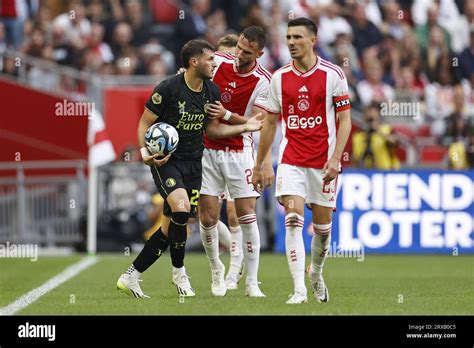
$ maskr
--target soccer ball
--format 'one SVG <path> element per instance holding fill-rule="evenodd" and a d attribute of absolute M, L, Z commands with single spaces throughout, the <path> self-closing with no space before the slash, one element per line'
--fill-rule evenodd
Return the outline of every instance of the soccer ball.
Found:
<path fill-rule="evenodd" d="M 174 152 L 177 148 L 179 140 L 179 136 L 177 130 L 172 126 L 166 123 L 162 122 L 158 122 L 149 127 L 145 134 L 145 143 L 148 149 L 151 154 L 158 154 L 161 156 L 165 156 L 169 154 Z"/>

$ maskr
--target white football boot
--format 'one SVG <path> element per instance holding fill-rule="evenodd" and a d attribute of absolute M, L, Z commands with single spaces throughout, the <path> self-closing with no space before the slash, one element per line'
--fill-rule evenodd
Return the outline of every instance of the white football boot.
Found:
<path fill-rule="evenodd" d="M 266 297 L 260 289 L 258 285 L 261 283 L 259 282 L 251 282 L 253 283 L 248 283 L 246 286 L 245 295 L 251 297 L 259 298 L 264 297 Z"/>
<path fill-rule="evenodd" d="M 195 296 L 195 292 L 191 285 L 189 281 L 190 277 L 188 277 L 185 271 L 184 267 L 182 267 L 176 273 L 173 269 L 172 276 L 172 282 L 176 287 L 179 296 L 186 297 L 193 297 Z"/>
<path fill-rule="evenodd" d="M 133 275 L 128 274 L 124 273 L 120 277 L 117 282 L 117 289 L 132 297 L 137 298 L 149 298 L 149 296 L 144 294 L 140 287 L 139 282 L 141 281 L 139 278 L 139 274 Z"/>
<path fill-rule="evenodd" d="M 309 276 L 312 289 L 314 296 L 317 301 L 321 303 L 325 303 L 329 301 L 329 293 L 326 285 L 322 276 L 318 276 L 314 273 L 312 272 L 310 267 L 310 269 Z"/>
<path fill-rule="evenodd" d="M 227 291 L 226 282 L 224 278 L 225 271 L 225 267 L 223 264 L 221 268 L 211 269 L 211 291 L 214 296 L 225 296 Z"/>
<path fill-rule="evenodd" d="M 286 304 L 299 304 L 306 303 L 308 302 L 307 293 L 305 292 L 295 291 L 295 293 L 294 294 L 289 296 L 290 297 L 286 302 Z"/>

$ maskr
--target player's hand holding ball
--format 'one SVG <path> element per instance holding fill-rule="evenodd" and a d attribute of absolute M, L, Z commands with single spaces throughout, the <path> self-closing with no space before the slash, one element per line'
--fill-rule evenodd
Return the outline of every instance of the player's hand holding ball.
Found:
<path fill-rule="evenodd" d="M 165 164 L 169 159 L 171 155 L 172 154 L 169 154 L 165 157 L 160 159 L 156 159 L 160 157 L 159 154 L 150 155 L 149 153 L 146 147 L 142 147 L 140 150 L 142 157 L 144 163 L 150 166 L 155 166 L 159 167 Z M 146 153 L 148 152 L 148 156 Z"/>
<path fill-rule="evenodd" d="M 149 127 L 145 134 L 145 142 L 146 146 L 141 148 L 140 150 L 144 163 L 151 166 L 162 166 L 168 161 L 171 155 L 177 148 L 179 140 L 179 136 L 175 128 L 167 123 L 159 122 Z"/>

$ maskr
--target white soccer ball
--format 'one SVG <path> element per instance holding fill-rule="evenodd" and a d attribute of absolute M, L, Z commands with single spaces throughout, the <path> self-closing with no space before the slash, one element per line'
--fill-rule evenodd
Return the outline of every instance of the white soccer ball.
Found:
<path fill-rule="evenodd" d="M 173 152 L 177 149 L 179 140 L 179 136 L 177 130 L 172 126 L 166 123 L 162 122 L 158 122 L 149 127 L 145 134 L 145 142 L 146 146 L 151 154 L 158 154 L 161 156 L 165 156 Z"/>

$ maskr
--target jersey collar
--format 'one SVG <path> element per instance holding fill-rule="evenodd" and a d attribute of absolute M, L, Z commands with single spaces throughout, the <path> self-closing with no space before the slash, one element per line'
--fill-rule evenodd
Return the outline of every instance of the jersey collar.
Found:
<path fill-rule="evenodd" d="M 305 72 L 301 72 L 295 65 L 294 60 L 292 60 L 291 64 L 291 68 L 294 73 L 298 76 L 302 77 L 306 77 L 310 75 L 315 71 L 316 71 L 319 66 L 320 62 L 320 60 L 319 56 L 316 56 L 316 61 L 312 68 Z"/>
<path fill-rule="evenodd" d="M 238 76 L 245 77 L 252 75 L 256 70 L 259 66 L 259 64 L 256 60 L 256 63 L 254 67 L 251 71 L 248 72 L 243 74 L 239 73 L 235 65 L 235 62 L 233 65 L 233 69 L 234 71 Z"/>

